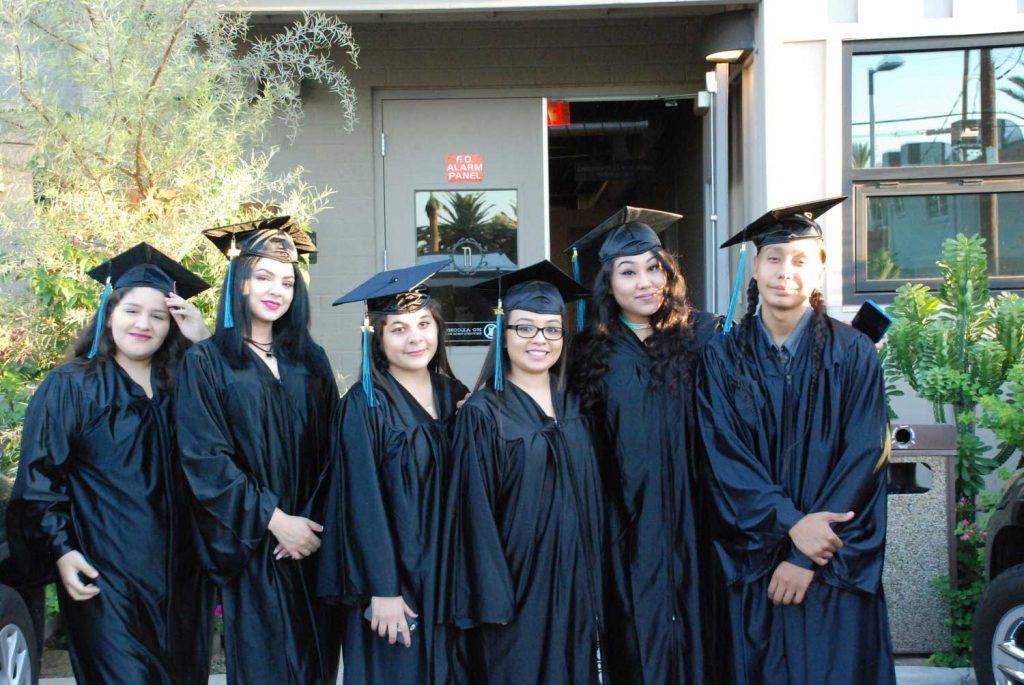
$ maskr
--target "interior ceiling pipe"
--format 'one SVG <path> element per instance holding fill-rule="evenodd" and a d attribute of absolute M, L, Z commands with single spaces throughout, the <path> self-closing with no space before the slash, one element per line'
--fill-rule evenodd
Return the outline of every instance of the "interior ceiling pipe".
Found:
<path fill-rule="evenodd" d="M 645 120 L 637 121 L 607 122 L 584 122 L 552 126 L 547 129 L 550 136 L 555 137 L 573 137 L 615 135 L 628 135 L 646 132 L 650 127 L 649 121 Z"/>
<path fill-rule="evenodd" d="M 755 31 L 753 10 L 741 10 L 710 15 L 704 20 L 703 31 L 703 38 L 700 45 L 701 51 L 707 62 L 718 62 L 737 63 L 743 60 L 755 47 Z"/>

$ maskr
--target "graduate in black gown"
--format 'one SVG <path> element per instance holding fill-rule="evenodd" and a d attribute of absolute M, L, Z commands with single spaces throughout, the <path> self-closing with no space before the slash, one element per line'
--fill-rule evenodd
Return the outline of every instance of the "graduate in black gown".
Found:
<path fill-rule="evenodd" d="M 743 322 L 707 345 L 699 378 L 699 421 L 709 458 L 709 477 L 721 520 L 715 543 L 728 585 L 736 682 L 742 685 L 787 683 L 791 685 L 884 685 L 896 682 L 882 580 L 886 525 L 887 421 L 882 374 L 874 345 L 866 335 L 826 315 L 820 288 L 825 257 L 820 226 L 813 220 L 844 197 L 772 210 L 722 246 L 751 239 L 758 249 L 748 293 L 749 307 Z"/>
<path fill-rule="evenodd" d="M 338 402 L 338 388 L 325 353 L 309 336 L 309 297 L 298 264 L 298 254 L 316 251 L 306 234 L 287 216 L 210 230 L 204 232 L 231 260 L 218 308 L 217 330 L 212 338 L 191 348 L 182 362 L 175 399 L 181 462 L 195 502 L 194 510 L 204 566 L 221 589 L 228 682 L 241 684 L 308 685 L 333 683 L 337 667 L 339 638 L 332 623 L 332 614 L 314 603 L 316 560 L 308 558 L 319 548 L 322 526 L 305 515 L 328 455 L 330 417 Z"/>
<path fill-rule="evenodd" d="M 335 413 L 324 509 L 324 531 L 317 591 L 322 599 L 346 603 L 343 647 L 345 684 L 396 683 L 431 685 L 465 682 L 457 667 L 455 643 L 461 632 L 439 624 L 436 615 L 441 524 L 442 471 L 449 459 L 450 434 L 457 406 L 469 390 L 452 376 L 445 352 L 445 325 L 438 305 L 422 283 L 450 262 L 446 260 L 378 274 L 333 304 L 365 301 L 363 383 L 352 385 Z"/>
<path fill-rule="evenodd" d="M 210 336 L 197 309 L 184 300 L 210 287 L 204 281 L 145 243 L 141 244 L 88 272 L 106 286 L 98 313 L 73 346 L 73 359 L 50 372 L 35 393 L 26 412 L 19 469 L 6 519 L 14 563 L 24 577 L 43 584 L 58 576 L 57 589 L 75 677 L 80 684 L 139 683 L 166 685 L 207 683 L 213 613 L 212 592 L 198 565 L 191 533 L 187 497 L 177 465 L 171 397 L 177 365 L 189 342 Z"/>
<path fill-rule="evenodd" d="M 563 388 L 562 363 L 565 302 L 587 292 L 547 261 L 477 286 L 493 292 L 498 302 L 497 330 L 474 393 L 457 414 L 450 479 L 452 489 L 445 516 L 450 541 L 448 575 L 444 583 L 446 618 L 461 628 L 475 628 L 470 637 L 475 667 L 469 681 L 474 684 L 585 684 L 598 682 L 602 616 L 603 499 L 597 460 L 587 424 L 574 397 Z"/>
<path fill-rule="evenodd" d="M 686 299 L 686 285 L 676 260 L 662 246 L 657 234 L 679 219 L 681 215 L 627 206 L 574 243 L 575 260 L 599 262 L 587 325 L 574 342 L 570 368 L 570 386 L 582 399 L 585 409 L 595 417 L 596 442 L 606 446 L 605 484 L 611 504 L 609 519 L 611 546 L 606 632 L 610 646 L 605 660 L 608 683 L 708 683 L 724 676 L 728 660 L 714 658 L 711 647 L 724 619 L 724 602 L 716 590 L 710 532 L 705 522 L 697 471 L 700 462 L 693 399 L 695 368 L 703 345 L 721 329 L 721 318 L 691 309 Z"/>

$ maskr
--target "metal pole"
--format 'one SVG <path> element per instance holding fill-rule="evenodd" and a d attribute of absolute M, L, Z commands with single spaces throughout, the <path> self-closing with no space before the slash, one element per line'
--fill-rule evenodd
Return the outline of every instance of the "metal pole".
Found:
<path fill-rule="evenodd" d="M 869 160 L 870 168 L 875 168 L 875 118 L 874 95 L 874 78 L 876 71 L 875 69 L 868 69 L 868 86 L 869 108 Z"/>

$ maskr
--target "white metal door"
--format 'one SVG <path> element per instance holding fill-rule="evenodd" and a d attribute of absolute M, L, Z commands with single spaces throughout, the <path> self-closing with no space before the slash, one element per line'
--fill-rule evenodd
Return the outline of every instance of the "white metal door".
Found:
<path fill-rule="evenodd" d="M 434 278 L 432 284 L 460 289 L 498 273 L 534 263 L 548 256 L 546 105 L 544 98 L 499 97 L 464 99 L 382 99 L 381 104 L 385 246 L 384 265 L 389 269 L 448 258 L 451 265 Z M 462 290 L 446 299 L 445 310 L 452 345 L 449 357 L 456 375 L 469 386 L 476 378 L 486 350 L 488 310 Z"/>

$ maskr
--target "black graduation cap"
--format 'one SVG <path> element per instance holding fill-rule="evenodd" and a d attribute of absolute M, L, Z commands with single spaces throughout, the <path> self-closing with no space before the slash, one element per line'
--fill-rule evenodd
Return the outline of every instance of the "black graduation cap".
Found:
<path fill-rule="evenodd" d="M 374 331 L 369 319 L 369 312 L 387 314 L 412 313 L 418 311 L 430 302 L 429 291 L 423 284 L 431 277 L 450 263 L 450 258 L 403 268 L 380 272 L 333 302 L 333 306 L 360 301 L 365 302 L 365 312 L 362 327 L 362 385 L 369 407 L 377 406 L 372 386 L 372 373 L 368 335 Z"/>
<path fill-rule="evenodd" d="M 741 256 L 725 321 L 724 329 L 727 333 L 731 328 L 744 273 L 745 241 L 752 241 L 758 251 L 765 245 L 779 244 L 810 238 L 822 239 L 822 229 L 815 219 L 836 205 L 844 201 L 847 196 L 838 196 L 830 198 L 802 203 L 770 210 L 720 245 L 720 249 L 735 245 L 742 245 L 740 252 Z"/>
<path fill-rule="evenodd" d="M 588 296 L 591 292 L 570 277 L 548 260 L 543 260 L 537 263 L 477 284 L 473 287 L 496 296 L 505 311 L 520 309 L 537 313 L 556 314 L 564 315 L 566 303 Z"/>
<path fill-rule="evenodd" d="M 588 296 L 590 291 L 578 283 L 546 259 L 537 263 L 477 284 L 473 287 L 484 291 L 496 298 L 495 355 L 494 389 L 499 392 L 504 390 L 504 379 L 501 337 L 503 333 L 505 312 L 518 309 L 536 313 L 565 315 L 565 303 Z"/>
<path fill-rule="evenodd" d="M 87 275 L 105 285 L 98 310 L 96 330 L 88 358 L 93 358 L 97 354 L 99 341 L 104 329 L 104 320 L 106 313 L 106 304 L 113 289 L 136 287 L 150 287 L 165 293 L 173 292 L 186 299 L 191 298 L 209 288 L 209 284 L 176 261 L 144 242 L 140 243 L 88 271 Z"/>
<path fill-rule="evenodd" d="M 784 243 L 807 238 L 822 238 L 821 226 L 814 220 L 827 211 L 845 200 L 848 196 L 835 197 L 772 209 L 721 244 L 721 249 L 747 241 L 752 241 L 758 249 L 765 245 Z"/>
<path fill-rule="evenodd" d="M 183 298 L 188 299 L 209 288 L 209 284 L 176 261 L 165 255 L 145 242 L 140 243 L 90 270 L 86 274 L 98 282 L 106 284 L 109 278 L 112 289 L 131 287 L 151 287 L 166 293 L 174 292 Z"/>
<path fill-rule="evenodd" d="M 681 218 L 681 214 L 636 207 L 625 206 L 603 221 L 599 225 L 577 240 L 565 251 L 566 255 L 575 251 L 586 251 L 598 247 L 598 261 L 605 263 L 619 257 L 636 255 L 663 247 L 658 235 Z"/>
<path fill-rule="evenodd" d="M 430 301 L 429 291 L 423 284 L 432 276 L 450 264 L 450 258 L 439 261 L 434 261 L 409 267 L 381 272 L 373 276 L 333 302 L 334 306 L 352 302 L 365 301 L 369 312 L 389 314 L 416 312 Z"/>
<path fill-rule="evenodd" d="M 299 254 L 315 253 L 317 248 L 308 235 L 291 216 L 280 216 L 207 229 L 202 233 L 210 240 L 230 259 L 235 256 L 250 255 L 268 258 L 287 263 L 297 263 Z"/>

